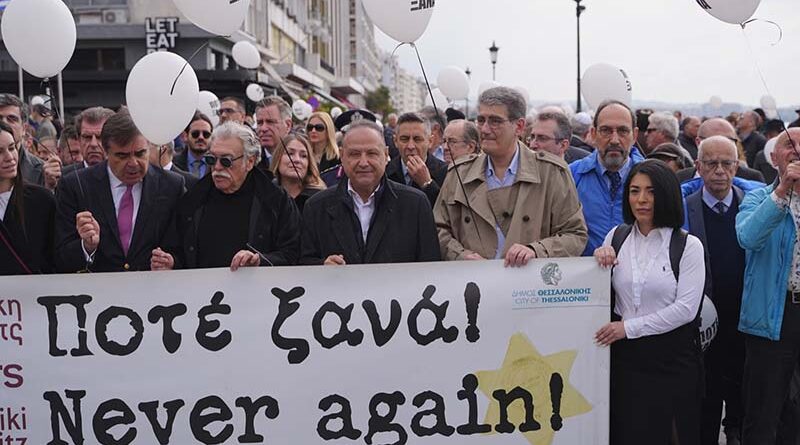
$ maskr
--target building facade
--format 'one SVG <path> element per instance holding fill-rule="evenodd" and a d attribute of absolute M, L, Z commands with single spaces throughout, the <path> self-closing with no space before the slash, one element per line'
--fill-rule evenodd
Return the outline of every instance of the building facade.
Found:
<path fill-rule="evenodd" d="M 65 107 L 73 113 L 93 104 L 114 107 L 125 102 L 125 86 L 128 74 L 139 59 L 153 50 L 169 50 L 189 61 L 197 75 L 201 90 L 210 90 L 219 97 L 236 96 L 244 99 L 246 86 L 254 81 L 260 83 L 267 94 L 278 93 L 289 101 L 314 95 L 323 103 L 346 107 L 354 103 L 363 105 L 363 96 L 378 86 L 380 65 L 376 57 L 372 26 L 359 0 L 252 0 L 242 28 L 229 37 L 215 36 L 195 26 L 182 15 L 170 0 L 64 0 L 75 16 L 78 38 L 75 53 L 63 73 Z M 255 70 L 241 69 L 232 58 L 232 46 L 242 40 L 255 44 L 262 56 L 261 68 Z M 4 49 L 0 47 L 0 84 L 4 91 L 18 91 L 17 65 Z M 41 80 L 25 74 L 23 86 L 27 96 L 42 94 Z"/>
<path fill-rule="evenodd" d="M 391 53 L 384 52 L 380 55 L 382 63 L 382 76 L 381 83 L 389 89 L 392 102 L 392 105 L 398 113 L 412 112 L 417 111 L 424 107 L 427 94 L 427 88 L 422 80 L 410 74 L 399 65 L 397 57 L 390 54 Z"/>

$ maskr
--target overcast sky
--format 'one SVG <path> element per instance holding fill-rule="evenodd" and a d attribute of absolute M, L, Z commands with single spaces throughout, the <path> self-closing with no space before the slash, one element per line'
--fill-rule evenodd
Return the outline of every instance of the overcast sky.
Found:
<path fill-rule="evenodd" d="M 757 22 L 747 25 L 746 33 L 757 56 L 753 57 L 741 28 L 721 22 L 700 9 L 695 0 L 583 0 L 587 9 L 581 17 L 582 70 L 595 63 L 606 62 L 624 69 L 632 81 L 634 101 L 660 101 L 674 103 L 707 103 L 712 95 L 719 95 L 724 101 L 756 106 L 766 93 L 756 69 L 757 62 L 779 107 L 800 103 L 800 3 L 796 0 L 763 0 L 754 17 L 778 22 L 783 31 L 783 38 L 776 46 L 779 31 L 772 25 Z M 475 97 L 480 82 L 492 79 L 488 48 L 495 39 L 500 50 L 497 68 L 497 81 L 505 85 L 526 87 L 533 101 L 574 101 L 576 93 L 576 24 L 574 0 L 438 0 L 427 31 L 417 42 L 430 79 L 433 83 L 439 70 L 449 64 L 472 70 L 471 94 Z M 409 72 L 422 75 L 412 48 L 404 47 L 397 51 L 401 65 Z M 397 43 L 381 32 L 375 32 L 379 47 L 391 51 Z"/>

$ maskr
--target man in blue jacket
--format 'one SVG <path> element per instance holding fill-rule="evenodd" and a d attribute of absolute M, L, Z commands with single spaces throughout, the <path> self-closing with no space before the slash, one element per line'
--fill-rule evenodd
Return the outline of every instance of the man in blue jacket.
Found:
<path fill-rule="evenodd" d="M 771 157 L 779 172 L 779 183 L 750 192 L 745 197 L 736 220 L 737 237 L 746 254 L 745 279 L 739 330 L 746 334 L 746 354 L 743 385 L 745 414 L 743 428 L 743 444 L 775 443 L 780 414 L 788 391 L 791 378 L 800 354 L 800 244 L 797 239 L 797 229 L 800 221 L 800 129 L 792 129 L 781 134 Z"/>
<path fill-rule="evenodd" d="M 633 145 L 637 139 L 638 133 L 635 114 L 627 105 L 618 101 L 605 101 L 598 107 L 591 132 L 592 138 L 597 149 L 588 156 L 569 165 L 577 188 L 579 199 L 583 206 L 584 215 L 588 230 L 589 238 L 583 256 L 591 256 L 595 249 L 600 246 L 610 230 L 622 222 L 622 205 L 623 187 L 632 166 L 642 161 L 643 157 Z"/>

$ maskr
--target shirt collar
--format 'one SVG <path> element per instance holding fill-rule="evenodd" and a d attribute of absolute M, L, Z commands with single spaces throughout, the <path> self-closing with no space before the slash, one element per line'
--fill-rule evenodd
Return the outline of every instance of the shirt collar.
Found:
<path fill-rule="evenodd" d="M 702 197 L 704 202 L 708 207 L 713 209 L 714 207 L 720 200 L 715 197 L 709 192 L 704 185 L 702 193 Z M 733 200 L 733 192 L 732 188 L 731 188 L 725 198 L 720 201 L 725 204 L 726 208 L 730 208 Z"/>
<path fill-rule="evenodd" d="M 163 166 L 162 168 L 165 170 L 172 171 L 173 165 L 174 165 L 173 162 L 169 162 L 169 163 Z"/>
<path fill-rule="evenodd" d="M 347 189 L 351 197 L 357 204 L 366 205 L 370 205 L 374 202 L 374 198 L 381 188 L 381 183 L 379 183 L 375 190 L 371 194 L 368 199 L 367 202 L 363 202 L 360 195 L 353 189 L 350 181 L 348 179 L 347 184 Z"/>
<path fill-rule="evenodd" d="M 519 165 L 520 148 L 517 146 L 515 154 L 510 163 L 505 173 L 515 177 L 517 173 Z M 490 156 L 487 156 L 487 177 L 495 176 L 495 172 L 493 164 Z"/>
<path fill-rule="evenodd" d="M 655 235 L 659 240 L 663 240 L 665 236 L 671 236 L 671 228 L 667 227 L 655 228 L 651 230 L 648 236 L 643 235 L 639 230 L 638 223 L 634 223 L 634 231 L 637 236 L 644 238 L 652 238 L 652 235 Z"/>
<path fill-rule="evenodd" d="M 203 161 L 203 157 L 201 156 L 195 156 L 191 149 L 187 148 L 186 147 L 187 153 L 188 163 L 190 166 L 196 161 Z"/>
<path fill-rule="evenodd" d="M 120 187 L 127 187 L 127 185 L 123 183 L 120 179 L 118 179 L 110 168 L 111 167 L 107 166 L 107 170 L 109 178 L 110 185 L 112 190 L 117 188 Z M 139 183 L 135 184 L 136 185 L 141 184 L 141 180 Z"/>

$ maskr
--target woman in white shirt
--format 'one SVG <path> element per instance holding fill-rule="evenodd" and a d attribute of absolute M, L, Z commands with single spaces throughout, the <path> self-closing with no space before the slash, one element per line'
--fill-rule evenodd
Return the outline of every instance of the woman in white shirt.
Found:
<path fill-rule="evenodd" d="M 705 278 L 704 253 L 702 243 L 695 237 L 689 234 L 679 264 L 679 279 L 675 279 L 669 255 L 673 230 L 679 230 L 684 220 L 680 186 L 675 174 L 660 160 L 648 160 L 633 167 L 625 184 L 623 202 L 623 219 L 632 229 L 621 245 L 617 256 L 611 245 L 615 229 L 608 234 L 603 245 L 593 253 L 602 267 L 613 267 L 612 279 L 612 321 L 598 330 L 594 339 L 602 346 L 611 345 L 611 443 L 616 445 L 635 444 L 698 444 L 700 440 L 700 414 L 703 373 L 697 319 L 702 298 Z"/>

